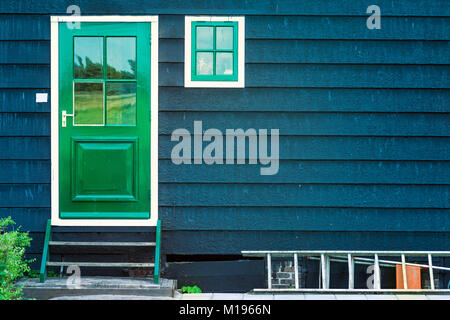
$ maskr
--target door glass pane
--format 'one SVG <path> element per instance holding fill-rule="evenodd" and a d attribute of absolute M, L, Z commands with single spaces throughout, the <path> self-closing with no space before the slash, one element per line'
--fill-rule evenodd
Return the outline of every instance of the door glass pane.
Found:
<path fill-rule="evenodd" d="M 213 73 L 213 53 L 211 52 L 198 52 L 197 55 L 196 68 L 197 66 L 197 75 L 212 75 Z"/>
<path fill-rule="evenodd" d="M 208 50 L 213 49 L 213 27 L 197 27 L 196 30 L 196 48 L 199 49 L 206 49 Z"/>
<path fill-rule="evenodd" d="M 107 83 L 107 124 L 120 125 L 136 125 L 136 83 L 132 82 L 123 82 L 125 83 L 117 82 Z"/>
<path fill-rule="evenodd" d="M 78 82 L 74 84 L 74 118 L 75 124 L 79 125 L 94 124 L 103 124 L 103 83 L 92 83 Z"/>
<path fill-rule="evenodd" d="M 74 78 L 79 79 L 99 79 L 103 78 L 103 37 L 74 37 Z"/>
<path fill-rule="evenodd" d="M 216 49 L 228 50 L 232 50 L 233 48 L 233 28 L 231 27 L 217 27 L 216 32 Z"/>
<path fill-rule="evenodd" d="M 233 73 L 233 53 L 223 52 L 217 52 L 216 55 L 216 74 L 219 75 L 232 75 Z"/>
<path fill-rule="evenodd" d="M 136 37 L 108 37 L 106 47 L 107 45 L 107 75 L 109 79 L 136 79 Z"/>

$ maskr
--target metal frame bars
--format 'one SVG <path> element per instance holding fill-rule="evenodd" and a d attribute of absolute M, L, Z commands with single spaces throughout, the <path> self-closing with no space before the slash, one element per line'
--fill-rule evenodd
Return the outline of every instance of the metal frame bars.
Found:
<path fill-rule="evenodd" d="M 295 284 L 295 288 L 298 289 L 299 289 L 299 282 L 298 265 L 298 254 L 296 253 L 294 253 L 294 270 Z"/>
<path fill-rule="evenodd" d="M 351 254 L 349 254 L 347 255 L 348 263 L 348 272 L 349 276 L 348 285 L 349 289 L 354 289 L 354 266 L 355 262 L 354 259 Z"/>
<path fill-rule="evenodd" d="M 374 289 L 378 289 L 377 290 L 381 289 L 381 275 L 379 262 L 378 255 L 379 254 L 375 254 L 374 257 Z"/>
<path fill-rule="evenodd" d="M 403 253 L 401 256 L 402 271 L 403 285 L 403 289 L 408 289 L 407 280 L 406 263 L 405 259 L 405 255 Z"/>
<path fill-rule="evenodd" d="M 439 291 L 449 293 L 449 289 L 435 289 L 433 269 L 439 270 L 450 271 L 450 267 L 438 266 L 433 266 L 432 256 L 450 257 L 450 251 L 367 251 L 321 250 L 310 251 L 301 250 L 297 251 L 242 251 L 243 256 L 252 257 L 266 257 L 267 261 L 267 271 L 268 289 L 254 289 L 255 292 L 278 291 L 284 292 L 297 291 L 311 292 L 324 291 L 343 292 L 347 291 L 356 292 L 369 292 L 374 290 L 390 292 L 396 292 L 400 289 L 381 289 L 381 272 L 380 267 L 394 267 L 397 265 L 402 265 L 403 287 L 405 288 L 400 290 L 415 292 Z M 272 257 L 293 257 L 294 257 L 295 288 L 283 289 L 272 289 L 272 278 L 271 280 L 272 267 L 271 263 Z M 298 257 L 307 257 L 313 260 L 320 260 L 319 269 L 319 288 L 299 288 L 299 272 Z M 408 289 L 406 266 L 416 266 L 424 268 L 428 268 L 430 281 L 430 289 Z M 340 262 L 348 264 L 348 289 L 330 289 L 330 262 Z M 355 289 L 355 264 L 374 265 L 374 287 L 371 289 Z M 426 256 L 428 260 L 428 264 L 411 263 L 406 261 L 406 256 Z M 379 259 L 380 256 L 392 257 L 396 256 L 401 258 L 401 261 Z"/>
<path fill-rule="evenodd" d="M 435 289 L 434 280 L 433 271 L 432 258 L 431 254 L 428 254 L 428 266 L 429 270 L 430 286 L 433 291 Z"/>

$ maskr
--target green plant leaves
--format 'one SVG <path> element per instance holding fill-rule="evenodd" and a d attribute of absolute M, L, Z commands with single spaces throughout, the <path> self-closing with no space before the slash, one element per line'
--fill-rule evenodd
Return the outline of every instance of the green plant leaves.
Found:
<path fill-rule="evenodd" d="M 25 276 L 23 275 L 31 270 L 28 265 L 32 260 L 24 260 L 25 247 L 29 246 L 32 240 L 29 236 L 27 232 L 22 232 L 18 230 L 4 231 L 0 235 L 0 300 L 20 299 L 22 294 L 22 288 L 17 286 L 15 282 L 19 278 Z M 0 219 L 0 228 L 5 228 L 9 225 L 14 225 L 15 223 L 10 217 Z"/>
<path fill-rule="evenodd" d="M 183 286 L 181 289 L 183 293 L 202 293 L 202 291 L 198 286 L 194 285 L 195 286 Z"/>

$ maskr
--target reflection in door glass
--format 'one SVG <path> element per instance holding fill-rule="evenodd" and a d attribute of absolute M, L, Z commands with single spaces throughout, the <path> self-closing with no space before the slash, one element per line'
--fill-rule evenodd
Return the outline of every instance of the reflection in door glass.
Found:
<path fill-rule="evenodd" d="M 107 75 L 109 79 L 136 79 L 136 37 L 108 37 L 106 46 L 107 50 Z"/>
<path fill-rule="evenodd" d="M 76 125 L 99 125 L 103 124 L 103 83 L 81 82 L 76 82 L 74 85 L 74 120 Z"/>
<path fill-rule="evenodd" d="M 111 82 L 107 84 L 107 121 L 107 125 L 136 125 L 136 83 L 132 82 Z"/>
<path fill-rule="evenodd" d="M 99 79 L 103 78 L 103 37 L 74 37 L 74 78 L 79 79 Z"/>

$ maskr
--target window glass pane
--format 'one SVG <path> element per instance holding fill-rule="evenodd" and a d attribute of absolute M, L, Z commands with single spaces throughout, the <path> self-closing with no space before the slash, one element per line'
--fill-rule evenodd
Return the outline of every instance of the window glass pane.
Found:
<path fill-rule="evenodd" d="M 199 49 L 206 49 L 208 50 L 213 49 L 213 27 L 197 27 L 196 30 L 196 48 Z"/>
<path fill-rule="evenodd" d="M 112 83 L 107 83 L 107 102 L 106 100 L 107 108 L 107 124 L 114 124 L 119 125 L 123 124 L 130 125 L 136 125 L 136 83 L 132 82 L 127 82 L 123 83 L 117 82 Z"/>
<path fill-rule="evenodd" d="M 212 75 L 213 73 L 213 53 L 211 52 L 197 52 L 197 59 L 196 63 L 197 71 L 197 75 Z"/>
<path fill-rule="evenodd" d="M 217 52 L 216 55 L 216 74 L 219 75 L 232 75 L 233 73 L 233 53 L 223 52 Z"/>
<path fill-rule="evenodd" d="M 76 82 L 74 88 L 74 118 L 75 124 L 103 124 L 103 83 L 84 83 Z"/>
<path fill-rule="evenodd" d="M 109 79 L 132 79 L 136 78 L 136 37 L 108 37 L 106 41 L 107 51 L 107 75 Z"/>
<path fill-rule="evenodd" d="M 103 37 L 74 37 L 74 78 L 81 79 L 99 79 L 103 78 Z"/>
<path fill-rule="evenodd" d="M 217 27 L 216 30 L 216 49 L 228 50 L 232 50 L 233 48 L 233 27 Z"/>

